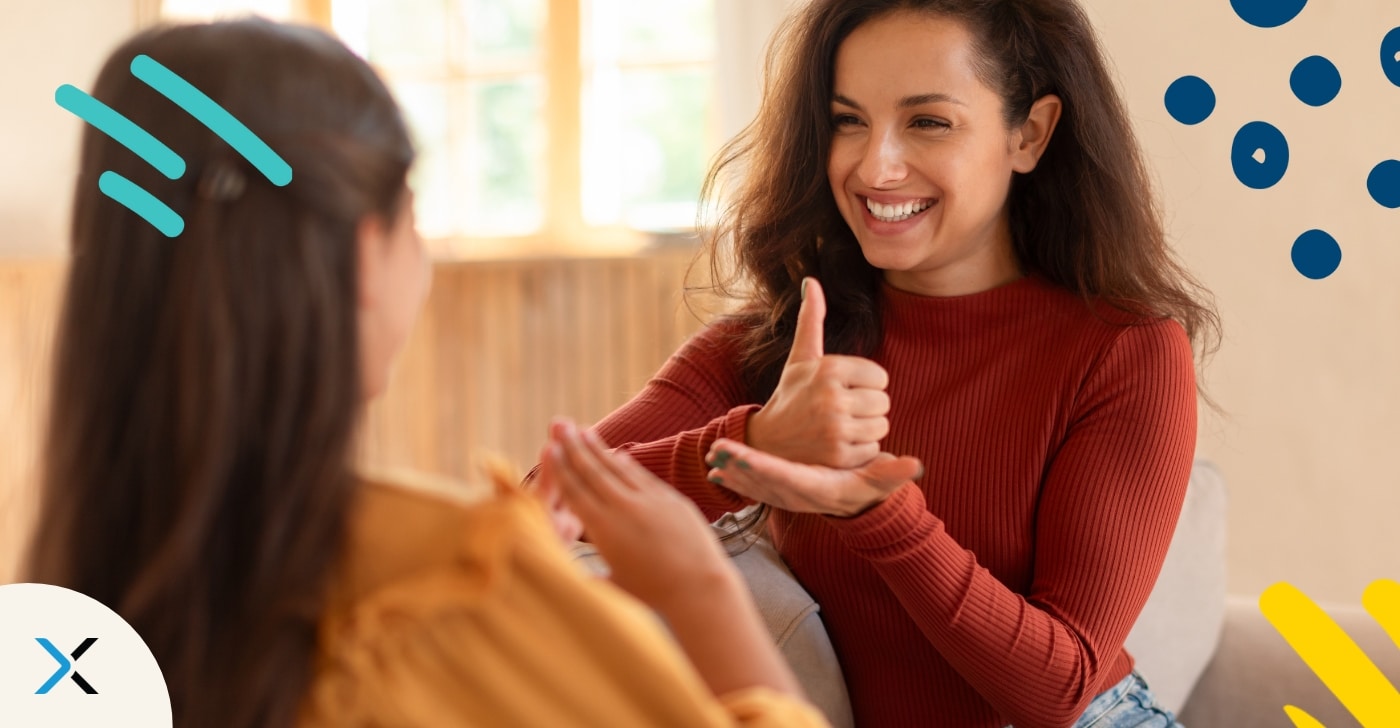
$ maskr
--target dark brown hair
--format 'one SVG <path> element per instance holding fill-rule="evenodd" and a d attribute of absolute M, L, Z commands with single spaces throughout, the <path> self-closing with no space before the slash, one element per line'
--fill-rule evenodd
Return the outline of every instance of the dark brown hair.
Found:
<path fill-rule="evenodd" d="M 363 61 L 322 30 L 250 20 L 157 28 L 141 33 L 116 50 L 102 69 L 91 94 L 171 146 L 189 165 L 181 179 L 168 180 L 131 152 L 90 127 L 84 131 L 72 226 L 72 258 L 59 328 L 39 525 L 29 553 L 29 578 L 78 590 L 107 604 L 131 623 L 152 649 L 170 689 L 176 726 L 243 727 L 291 726 L 309 680 L 325 586 L 340 554 L 352 486 L 351 449 L 361 401 L 357 327 L 357 224 L 371 213 L 394 219 L 413 154 L 403 120 L 386 87 Z M 294 169 L 291 184 L 277 188 L 218 137 L 131 74 L 128 66 L 137 54 L 147 54 L 207 94 L 257 134 Z M 183 234 L 171 239 L 98 190 L 98 177 L 113 169 L 170 206 L 187 223 Z M 221 169 L 224 184 L 209 188 L 213 169 Z"/>
<path fill-rule="evenodd" d="M 1202 358 L 1217 345 L 1219 321 L 1208 295 L 1171 254 L 1139 146 L 1089 20 L 1074 0 L 814 0 L 787 21 L 769 53 L 763 103 L 756 120 L 724 148 L 706 180 L 704 198 L 715 202 L 722 186 L 733 185 L 698 260 L 708 257 L 717 290 L 741 301 L 746 335 L 744 367 L 757 403 L 771 396 L 791 347 L 803 276 L 818 277 L 828 297 L 827 352 L 869 356 L 879 345 L 881 314 L 877 304 L 880 271 L 869 264 L 834 202 L 826 170 L 833 129 L 831 107 L 835 55 L 842 42 L 858 25 L 896 11 L 926 12 L 965 24 L 975 39 L 980 80 L 1001 95 L 1007 128 L 1023 124 L 1034 101 L 1052 93 L 1063 101 L 1062 117 L 1035 171 L 1013 179 L 1008 203 L 1014 251 L 1024 272 L 1035 273 L 1091 302 L 1099 300 L 1147 318 L 1168 317 L 1181 322 Z"/>

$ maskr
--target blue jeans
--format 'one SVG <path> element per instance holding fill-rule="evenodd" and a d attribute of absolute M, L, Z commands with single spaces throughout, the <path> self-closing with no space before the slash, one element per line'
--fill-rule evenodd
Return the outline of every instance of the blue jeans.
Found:
<path fill-rule="evenodd" d="M 1146 683 L 1134 670 L 1116 684 L 1095 697 L 1075 724 L 1073 728 L 1184 728 L 1175 718 L 1171 712 L 1157 704 Z"/>

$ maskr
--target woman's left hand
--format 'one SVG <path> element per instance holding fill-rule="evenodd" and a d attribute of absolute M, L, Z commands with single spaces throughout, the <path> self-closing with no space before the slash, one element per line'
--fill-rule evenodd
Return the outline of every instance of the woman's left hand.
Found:
<path fill-rule="evenodd" d="M 545 509 L 554 531 L 565 545 L 578 541 L 583 534 L 583 526 L 579 518 L 566 504 L 563 500 L 553 465 L 549 457 L 550 446 L 548 442 L 541 451 L 539 459 L 541 465 L 534 477 L 527 482 L 526 486 L 529 492 L 540 501 Z"/>
<path fill-rule="evenodd" d="M 922 477 L 923 467 L 918 458 L 882 453 L 865 465 L 855 469 L 840 469 L 795 463 L 728 439 L 715 440 L 706 459 L 711 468 L 708 474 L 710 480 L 742 495 L 787 511 L 850 517 L 861 513 L 882 501 L 906 483 Z"/>

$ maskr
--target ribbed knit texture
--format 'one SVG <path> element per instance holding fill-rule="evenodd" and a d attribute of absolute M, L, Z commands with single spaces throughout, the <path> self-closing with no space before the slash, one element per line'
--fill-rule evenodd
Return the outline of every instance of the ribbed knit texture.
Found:
<path fill-rule="evenodd" d="M 858 517 L 847 519 L 775 512 L 772 522 L 774 541 L 796 576 L 815 598 L 845 671 L 858 727 L 978 728 L 1071 726 L 1091 699 L 1126 675 L 1133 663 L 1122 644 L 1154 585 L 1180 511 L 1195 447 L 1196 398 L 1192 351 L 1183 327 L 1173 321 L 1138 321 L 1102 305 L 1097 309 L 1034 275 L 983 293 L 936 299 L 882 287 L 883 344 L 873 358 L 890 373 L 891 429 L 883 450 L 919 457 L 926 475 Z M 625 447 L 649 469 L 691 497 L 712 520 L 747 503 L 737 494 L 707 482 L 704 457 L 717 437 L 743 440 L 748 416 L 759 407 L 746 397 L 733 323 L 711 326 L 688 342 L 632 401 L 596 426 L 606 442 Z"/>

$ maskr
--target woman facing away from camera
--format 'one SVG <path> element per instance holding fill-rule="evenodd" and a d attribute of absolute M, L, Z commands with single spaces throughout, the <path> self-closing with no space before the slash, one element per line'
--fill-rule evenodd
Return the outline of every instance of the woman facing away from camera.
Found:
<path fill-rule="evenodd" d="M 1205 356 L 1218 336 L 1218 320 L 1206 294 L 1170 253 L 1138 143 L 1089 21 L 1074 0 L 813 0 L 789 20 L 770 57 L 767 90 L 758 118 L 723 154 L 707 185 L 711 193 L 737 173 L 707 251 L 718 261 L 732 243 L 737 280 L 717 271 L 721 289 L 741 299 L 739 313 L 716 321 L 686 344 L 633 400 L 597 424 L 594 431 L 695 501 L 711 520 L 758 502 L 768 508 L 771 537 L 792 571 L 820 604 L 861 728 L 925 725 L 958 728 L 1176 725 L 1136 673 L 1123 643 L 1154 585 L 1181 508 L 1195 446 L 1197 395 L 1193 344 Z"/>
<path fill-rule="evenodd" d="M 152 29 L 121 45 L 102 69 L 92 95 L 172 147 L 188 164 L 188 174 L 171 181 L 102 132 L 84 131 L 72 233 L 73 251 L 58 341 L 41 512 L 27 577 L 80 591 L 110 606 L 135 627 L 154 653 L 170 688 L 175 725 L 203 728 L 309 726 L 824 726 L 773 649 L 746 592 L 694 505 L 633 462 L 559 421 L 546 451 L 542 496 L 571 506 L 612 566 L 613 581 L 665 617 L 678 643 L 671 642 L 641 603 L 616 587 L 580 574 L 536 499 L 512 488 L 460 484 L 419 476 L 369 477 L 353 468 L 353 437 L 367 401 L 381 390 L 427 292 L 430 270 L 414 225 L 406 177 L 413 154 L 400 112 L 371 68 L 329 35 L 313 29 L 249 20 Z M 127 70 L 141 53 L 166 66 L 240 119 L 293 168 L 291 184 L 275 187 L 230 147 Z M 110 169 L 150 192 L 184 217 L 184 233 L 171 239 L 99 190 L 98 178 Z"/>

